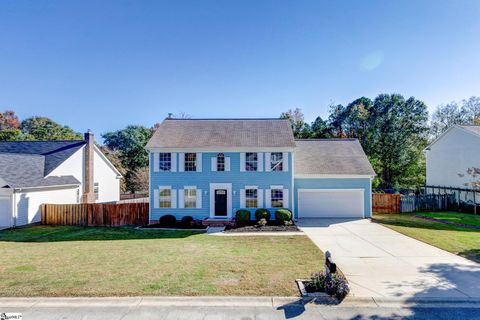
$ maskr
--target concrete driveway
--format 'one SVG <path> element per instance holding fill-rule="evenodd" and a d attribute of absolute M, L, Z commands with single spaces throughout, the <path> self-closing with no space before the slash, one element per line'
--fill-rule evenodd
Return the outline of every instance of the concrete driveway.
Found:
<path fill-rule="evenodd" d="M 394 298 L 418 300 L 419 299 L 461 299 L 480 298 L 480 264 L 476 263 L 401 234 L 373 222 L 368 219 L 354 220 L 322 219 L 303 219 L 297 224 L 322 251 L 330 251 L 334 260 L 349 280 L 352 295 L 357 297 Z"/>

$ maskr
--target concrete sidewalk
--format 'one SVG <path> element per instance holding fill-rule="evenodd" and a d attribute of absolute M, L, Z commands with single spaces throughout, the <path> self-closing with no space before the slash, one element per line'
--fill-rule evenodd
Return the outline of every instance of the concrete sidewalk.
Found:
<path fill-rule="evenodd" d="M 476 263 L 396 232 L 373 222 L 368 219 L 354 220 L 322 219 L 306 219 L 299 221 L 300 229 L 305 232 L 322 251 L 330 251 L 334 260 L 342 271 L 347 277 L 351 286 L 351 294 L 355 297 L 367 297 L 390 299 L 401 298 L 414 301 L 420 299 L 449 299 L 480 298 L 480 265 Z"/>

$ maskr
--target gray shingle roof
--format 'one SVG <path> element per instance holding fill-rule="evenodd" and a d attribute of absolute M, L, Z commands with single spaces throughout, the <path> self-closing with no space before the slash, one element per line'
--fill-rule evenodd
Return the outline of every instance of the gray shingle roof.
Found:
<path fill-rule="evenodd" d="M 12 187 L 19 188 L 80 184 L 78 180 L 72 176 L 57 176 L 45 177 L 86 143 L 82 140 L 74 140 L 70 141 L 22 141 L 0 142 L 0 177 Z"/>
<path fill-rule="evenodd" d="M 467 126 L 459 126 L 462 128 L 472 132 L 476 134 L 479 134 L 480 136 L 480 126 L 469 125 Z"/>
<path fill-rule="evenodd" d="M 350 175 L 376 175 L 358 140 L 354 139 L 312 139 L 310 140 L 296 140 L 296 145 L 294 162 L 295 175 L 300 174 L 327 174 Z"/>
<path fill-rule="evenodd" d="M 224 148 L 255 147 L 261 148 L 272 147 L 278 147 L 295 148 L 295 143 L 292 130 L 288 120 L 280 119 L 165 119 L 160 125 L 150 140 L 147 144 L 147 148 L 208 148 L 217 147 Z"/>

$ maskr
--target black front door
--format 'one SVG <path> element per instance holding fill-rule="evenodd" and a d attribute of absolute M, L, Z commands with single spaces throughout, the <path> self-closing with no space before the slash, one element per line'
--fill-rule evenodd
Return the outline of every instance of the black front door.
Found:
<path fill-rule="evenodd" d="M 219 189 L 215 190 L 215 216 L 227 216 L 227 190 L 223 189 Z"/>

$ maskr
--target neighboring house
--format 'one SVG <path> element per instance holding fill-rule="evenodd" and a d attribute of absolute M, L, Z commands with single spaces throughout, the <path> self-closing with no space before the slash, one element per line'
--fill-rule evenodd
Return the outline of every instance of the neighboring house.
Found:
<path fill-rule="evenodd" d="M 455 125 L 448 129 L 434 141 L 424 150 L 426 159 L 426 184 L 433 186 L 472 188 L 467 185 L 476 180 L 466 173 L 469 168 L 480 168 L 480 126 L 463 126 Z M 476 181 L 480 180 L 478 176 Z"/>
<path fill-rule="evenodd" d="M 201 219 L 230 220 L 238 209 L 249 209 L 252 213 L 258 208 L 268 208 L 273 213 L 276 208 L 287 208 L 293 211 L 296 218 L 313 217 L 369 217 L 371 213 L 371 180 L 375 174 L 358 141 L 354 139 L 295 140 L 289 121 L 280 119 L 171 119 L 167 118 L 159 126 L 147 145 L 150 156 L 150 222 L 157 222 L 162 215 L 171 214 L 179 218 L 188 215 Z"/>
<path fill-rule="evenodd" d="M 41 221 L 40 206 L 43 203 L 86 203 L 119 201 L 121 174 L 117 170 L 94 143 L 93 133 L 89 132 L 85 134 L 85 140 L 55 141 L 22 141 L 0 142 L 0 226 L 19 226 Z"/>

